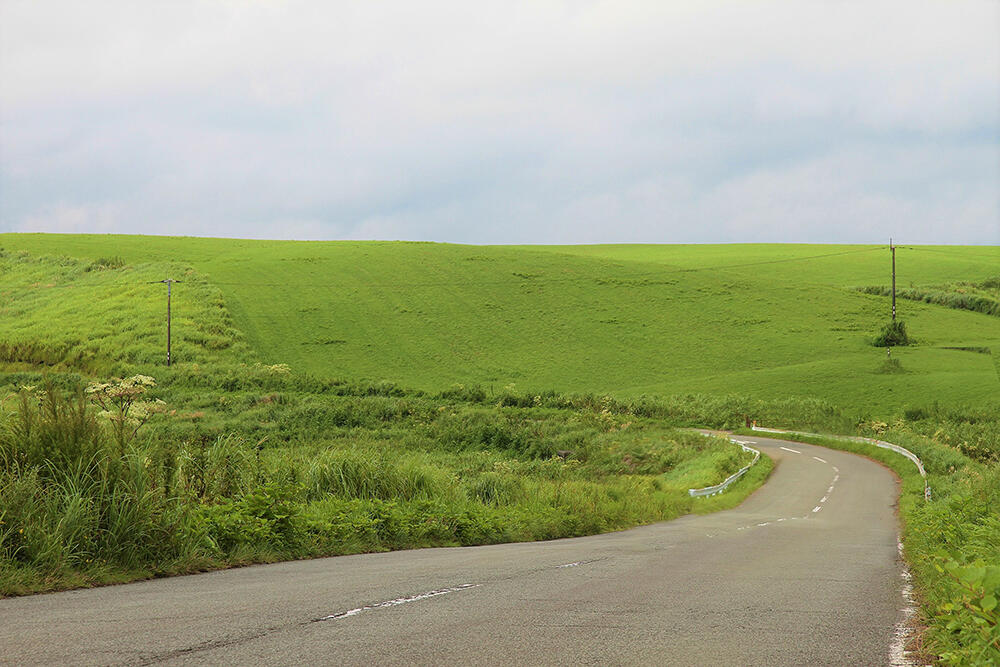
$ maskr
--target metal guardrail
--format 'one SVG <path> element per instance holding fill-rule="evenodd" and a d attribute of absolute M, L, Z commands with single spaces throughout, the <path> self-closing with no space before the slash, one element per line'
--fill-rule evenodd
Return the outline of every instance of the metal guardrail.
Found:
<path fill-rule="evenodd" d="M 931 498 L 931 490 L 928 483 L 925 469 L 920 458 L 910 451 L 893 443 L 857 436 L 849 436 L 829 435 L 760 427 L 754 424 L 750 427 L 753 431 L 805 436 L 840 439 L 869 444 L 881 448 L 893 451 L 905 457 L 915 464 L 924 481 L 924 497 L 928 502 Z"/>
<path fill-rule="evenodd" d="M 744 443 L 734 438 L 730 438 L 730 441 L 741 446 L 745 452 L 752 452 L 754 456 L 753 460 L 748 464 L 719 484 L 714 486 L 697 489 L 689 489 L 689 495 L 693 497 L 704 497 L 714 495 L 724 491 L 735 481 L 748 471 L 758 460 L 761 452 L 748 446 Z"/>

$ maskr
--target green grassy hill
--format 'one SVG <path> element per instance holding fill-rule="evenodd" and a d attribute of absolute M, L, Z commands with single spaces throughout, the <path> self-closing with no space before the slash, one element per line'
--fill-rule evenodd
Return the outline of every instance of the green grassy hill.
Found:
<path fill-rule="evenodd" d="M 124 360 L 142 366 L 162 363 L 164 287 L 150 282 L 170 275 L 187 281 L 175 288 L 175 357 L 181 364 L 219 360 L 290 364 L 293 370 L 324 376 L 391 381 L 422 389 L 443 389 L 458 383 L 535 390 L 607 392 L 621 396 L 696 392 L 740 394 L 768 398 L 813 395 L 854 411 L 878 414 L 934 403 L 984 406 L 1000 397 L 996 355 L 952 348 L 988 348 L 1000 353 L 1000 322 L 996 317 L 903 300 L 899 309 L 918 345 L 893 351 L 904 372 L 884 372 L 884 352 L 868 342 L 888 316 L 888 299 L 852 288 L 888 282 L 889 256 L 884 247 L 795 245 L 486 247 L 396 242 L 287 242 L 130 236 L 3 234 L 0 244 L 6 251 L 0 275 L 0 341 L 10 346 L 45 343 L 45 355 L 8 355 L 8 360 L 25 364 L 62 357 L 97 368 L 104 361 Z M 930 285 L 1000 276 L 1000 247 L 912 247 L 896 251 L 900 287 Z M 87 271 L 94 261 L 119 257 L 126 266 L 109 266 Z"/>

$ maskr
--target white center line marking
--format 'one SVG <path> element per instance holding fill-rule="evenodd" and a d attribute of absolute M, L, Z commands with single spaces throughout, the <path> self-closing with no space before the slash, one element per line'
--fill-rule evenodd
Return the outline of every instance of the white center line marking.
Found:
<path fill-rule="evenodd" d="M 357 615 L 365 611 L 395 606 L 439 596 L 480 586 L 482 584 L 464 584 L 454 587 L 434 590 L 419 594 L 399 598 L 357 608 L 320 618 L 315 620 L 319 621 L 336 620 Z"/>
<path fill-rule="evenodd" d="M 812 512 L 814 513 L 818 512 L 822 509 L 821 506 L 817 506 L 813 508 Z"/>
<path fill-rule="evenodd" d="M 819 457 L 813 456 L 812 458 L 822 463 L 826 463 L 828 462 Z"/>
<path fill-rule="evenodd" d="M 819 501 L 821 504 L 826 502 L 829 496 L 827 495 L 826 495 Z"/>
<path fill-rule="evenodd" d="M 798 454 L 802 453 L 800 451 L 789 448 L 782 446 L 779 447 L 779 448 L 786 451 Z"/>
<path fill-rule="evenodd" d="M 567 568 L 574 567 L 578 566 L 582 564 L 582 562 L 578 561 L 557 566 L 557 568 Z"/>
<path fill-rule="evenodd" d="M 835 473 L 839 473 L 839 468 L 837 466 L 833 466 L 833 469 Z"/>

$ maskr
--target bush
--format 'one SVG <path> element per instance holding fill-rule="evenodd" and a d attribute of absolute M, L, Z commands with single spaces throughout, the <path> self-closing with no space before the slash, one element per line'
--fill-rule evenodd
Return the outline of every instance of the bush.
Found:
<path fill-rule="evenodd" d="M 873 339 L 873 345 L 877 347 L 883 347 L 904 346 L 910 344 L 911 341 L 907 333 L 905 325 L 902 320 L 892 320 L 884 326 L 880 333 Z"/>

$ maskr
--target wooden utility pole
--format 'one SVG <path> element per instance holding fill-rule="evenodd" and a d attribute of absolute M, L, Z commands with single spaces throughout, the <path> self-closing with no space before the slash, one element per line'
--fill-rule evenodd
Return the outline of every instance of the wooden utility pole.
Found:
<path fill-rule="evenodd" d="M 166 279 L 158 282 L 166 284 L 168 289 L 167 292 L 167 335 L 166 356 L 167 366 L 171 366 L 171 288 L 173 283 L 178 283 L 182 281 L 170 279 Z"/>
<path fill-rule="evenodd" d="M 890 248 L 892 260 L 892 321 L 896 321 L 896 279 L 895 256 L 895 248 L 890 237 Z"/>

